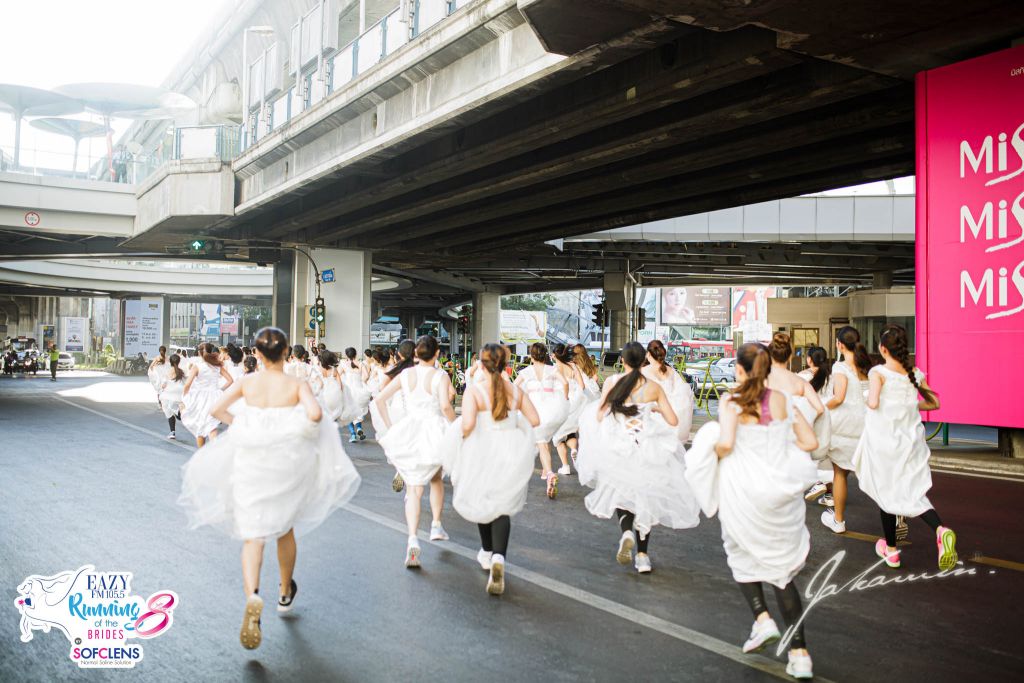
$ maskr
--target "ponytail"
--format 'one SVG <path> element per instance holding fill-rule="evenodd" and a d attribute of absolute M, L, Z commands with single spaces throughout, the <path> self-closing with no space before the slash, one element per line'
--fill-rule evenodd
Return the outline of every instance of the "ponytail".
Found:
<path fill-rule="evenodd" d="M 396 350 L 396 356 L 399 360 L 386 374 L 389 378 L 393 379 L 405 370 L 414 366 L 414 362 L 413 358 L 415 351 L 415 343 L 409 339 L 404 339 L 398 346 Z"/>
<path fill-rule="evenodd" d="M 732 395 L 732 403 L 740 408 L 741 414 L 760 418 L 760 407 L 766 388 L 766 381 L 771 368 L 771 361 L 767 350 L 761 343 L 751 342 L 742 345 L 737 353 L 736 361 L 745 371 L 747 375 L 746 379 Z"/>
<path fill-rule="evenodd" d="M 828 381 L 831 374 L 831 366 L 828 362 L 828 358 L 825 350 L 820 347 L 813 347 L 808 351 L 808 356 L 813 362 L 816 368 L 813 376 L 810 380 L 810 384 L 815 391 L 819 392 L 824 388 Z"/>
<path fill-rule="evenodd" d="M 871 359 L 865 347 L 861 342 L 861 338 L 859 332 L 851 326 L 846 326 L 837 331 L 837 339 L 846 350 L 852 354 L 854 364 L 857 369 L 862 375 L 866 376 L 874 364 Z"/>
<path fill-rule="evenodd" d="M 647 353 L 658 365 L 658 372 L 664 372 L 667 367 L 665 360 L 667 353 L 665 346 L 659 339 L 653 339 L 647 346 Z"/>
<path fill-rule="evenodd" d="M 353 347 L 349 347 L 345 349 L 345 354 L 349 362 L 352 369 L 356 369 L 358 367 L 355 360 L 357 356 L 357 350 Z"/>
<path fill-rule="evenodd" d="M 163 363 L 167 362 L 167 350 L 166 346 L 160 346 L 158 350 L 159 352 L 159 364 L 163 364 Z"/>
<path fill-rule="evenodd" d="M 880 346 L 885 348 L 896 361 L 900 363 L 906 372 L 909 380 L 916 390 L 930 403 L 937 403 L 937 396 L 934 392 L 919 385 L 914 368 L 909 358 L 908 337 L 906 330 L 899 325 L 893 324 L 888 326 L 882 331 L 880 339 Z"/>
<path fill-rule="evenodd" d="M 184 376 L 184 372 L 179 368 L 180 360 L 180 356 L 177 354 L 172 354 L 169 359 L 169 361 L 171 368 L 171 379 L 176 382 L 182 380 Z"/>
<path fill-rule="evenodd" d="M 609 407 L 611 412 L 630 417 L 637 415 L 639 411 L 637 405 L 626 405 L 626 401 L 630 398 L 637 384 L 643 380 L 641 369 L 644 362 L 646 353 L 643 346 L 636 342 L 629 342 L 623 347 L 620 357 L 624 365 L 632 368 L 611 389 L 605 399 L 603 406 Z"/>
<path fill-rule="evenodd" d="M 211 343 L 204 343 L 199 346 L 202 359 L 208 364 L 215 367 L 222 367 L 222 363 L 219 357 L 217 347 Z"/>
<path fill-rule="evenodd" d="M 503 376 L 506 363 L 506 355 L 502 347 L 494 343 L 489 343 L 484 346 L 479 355 L 482 368 L 489 374 L 492 391 L 492 402 L 491 415 L 495 421 L 502 421 L 508 416 L 511 406 L 511 396 Z"/>

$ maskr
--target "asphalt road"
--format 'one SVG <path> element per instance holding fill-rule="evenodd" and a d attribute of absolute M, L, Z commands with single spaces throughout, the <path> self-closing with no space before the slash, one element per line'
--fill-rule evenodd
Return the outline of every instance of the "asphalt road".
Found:
<path fill-rule="evenodd" d="M 396 681 L 420 677 L 448 681 L 785 681 L 782 658 L 739 652 L 752 619 L 728 571 L 716 518 L 688 531 L 655 530 L 650 546 L 655 572 L 643 577 L 614 561 L 618 526 L 589 516 L 582 503 L 587 491 L 564 477 L 558 501 L 547 501 L 538 478 L 525 510 L 513 520 L 507 593 L 499 599 L 485 594 L 485 576 L 473 558 L 478 547 L 477 529 L 446 507 L 445 522 L 451 542 L 424 545 L 422 572 L 403 568 L 405 538 L 401 496 L 390 491 L 392 472 L 373 440 L 347 448 L 364 477 L 354 502 L 300 542 L 296 577 L 301 587 L 291 618 L 264 611 L 264 643 L 256 652 L 242 649 L 237 637 L 243 606 L 238 543 L 210 530 L 190 532 L 175 501 L 191 445 L 165 441 L 166 425 L 145 379 L 65 372 L 55 385 L 46 378 L 0 378 L 0 581 L 10 601 L 0 612 L 0 681 L 108 680 L 267 681 Z M 1024 482 L 936 473 L 931 498 L 946 523 L 958 531 L 964 574 L 840 592 L 815 604 L 806 617 L 807 639 L 819 681 L 887 681 L 1022 680 L 1019 609 L 1024 593 L 1024 515 L 1019 514 Z M 177 591 L 181 600 L 170 632 L 145 644 L 145 657 L 132 671 L 79 670 L 68 658 L 68 642 L 59 632 L 37 633 L 30 643 L 19 642 L 15 587 L 28 575 L 55 573 L 85 565 L 135 573 L 133 592 L 145 595 L 164 587 Z M 830 583 L 841 585 L 867 570 L 867 578 L 937 573 L 933 537 L 923 522 L 913 521 L 901 571 L 876 568 L 871 542 L 879 532 L 877 510 L 854 485 L 846 537 L 835 536 L 819 525 L 817 505 L 807 506 L 813 550 L 797 585 L 803 590 L 843 552 Z M 272 549 L 268 549 L 262 576 L 266 594 L 273 595 L 278 573 Z"/>

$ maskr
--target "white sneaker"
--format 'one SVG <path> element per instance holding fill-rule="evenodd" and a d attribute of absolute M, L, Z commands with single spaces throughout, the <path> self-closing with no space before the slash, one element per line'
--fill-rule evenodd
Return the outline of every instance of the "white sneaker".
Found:
<path fill-rule="evenodd" d="M 844 521 L 837 521 L 835 518 L 834 508 L 827 508 L 821 515 L 821 523 L 835 533 L 840 534 L 846 532 L 846 526 Z"/>
<path fill-rule="evenodd" d="M 431 524 L 430 533 L 429 537 L 431 541 L 446 541 L 451 539 L 444 529 L 440 522 Z"/>
<path fill-rule="evenodd" d="M 763 621 L 755 621 L 752 628 L 751 633 L 741 649 L 745 653 L 759 651 L 769 644 L 777 641 L 782 637 L 774 620 L 770 618 Z"/>
<path fill-rule="evenodd" d="M 800 654 L 790 651 L 788 657 L 788 662 L 786 668 L 786 673 L 790 676 L 797 679 L 813 679 L 812 662 L 809 654 Z"/>
<path fill-rule="evenodd" d="M 805 500 L 811 501 L 827 491 L 827 487 L 825 483 L 818 481 L 809 490 L 805 492 Z"/>
<path fill-rule="evenodd" d="M 169 440 L 176 440 L 176 435 L 173 431 L 168 434 L 166 438 Z"/>
<path fill-rule="evenodd" d="M 570 455 L 570 459 L 574 467 L 576 467 L 577 458 L 578 454 L 578 450 L 576 449 L 571 449 L 569 455 Z"/>
<path fill-rule="evenodd" d="M 635 545 L 635 538 L 632 531 L 624 531 L 621 537 L 616 557 L 619 564 L 625 565 L 629 564 L 632 559 L 632 551 Z"/>
<path fill-rule="evenodd" d="M 481 548 L 478 552 L 476 559 L 484 571 L 490 571 L 493 553 L 485 550 Z"/>
<path fill-rule="evenodd" d="M 405 568 L 420 568 L 420 553 L 421 549 L 416 538 L 410 538 L 407 545 L 407 549 L 405 559 Z"/>
<path fill-rule="evenodd" d="M 652 566 L 651 561 L 647 553 L 638 552 L 635 557 L 634 565 L 639 574 L 644 574 L 652 572 Z"/>
<path fill-rule="evenodd" d="M 504 566 L 505 562 L 504 557 L 500 554 L 493 554 L 491 562 L 490 573 L 487 585 L 487 592 L 492 595 L 498 596 L 503 594 L 505 588 L 504 581 Z"/>
<path fill-rule="evenodd" d="M 567 464 L 562 466 L 557 470 L 557 474 L 567 476 L 571 474 L 570 466 Z"/>

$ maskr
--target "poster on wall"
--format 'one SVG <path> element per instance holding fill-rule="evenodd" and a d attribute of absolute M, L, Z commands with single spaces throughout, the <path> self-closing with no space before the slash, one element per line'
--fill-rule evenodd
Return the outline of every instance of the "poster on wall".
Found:
<path fill-rule="evenodd" d="M 725 326 L 729 325 L 730 287 L 672 287 L 661 289 L 661 312 L 660 325 L 684 325 Z"/>
<path fill-rule="evenodd" d="M 744 342 L 757 341 L 767 342 L 771 340 L 773 333 L 772 328 L 767 319 L 767 299 L 777 297 L 777 287 L 755 287 L 751 288 L 732 288 L 732 327 L 741 334 Z"/>
<path fill-rule="evenodd" d="M 200 336 L 208 340 L 219 340 L 221 332 L 221 305 L 217 304 L 199 304 L 199 320 L 198 328 Z"/>
<path fill-rule="evenodd" d="M 156 356 L 162 341 L 162 299 L 143 299 L 141 300 L 126 300 L 125 305 L 125 333 L 124 356 L 129 357 L 142 353 L 151 358 Z"/>
<path fill-rule="evenodd" d="M 965 348 L 983 350 L 985 358 L 1017 358 L 1024 336 L 1024 70 L 1024 46 L 1020 46 L 918 74 L 916 84 L 916 365 L 926 372 L 929 384 L 941 394 L 941 409 L 927 416 L 936 421 L 1024 428 L 1024 410 L 1020 409 L 1019 388 L 1024 381 L 1024 363 L 1005 362 L 982 382 L 963 382 Z"/>
<path fill-rule="evenodd" d="M 233 315 L 222 315 L 220 321 L 220 334 L 236 335 L 239 333 L 238 326 L 238 317 Z"/>
<path fill-rule="evenodd" d="M 511 345 L 518 343 L 525 343 L 544 342 L 546 338 L 547 322 L 547 314 L 543 311 L 513 311 L 501 310 L 501 339 L 503 343 Z"/>
<path fill-rule="evenodd" d="M 63 331 L 61 349 L 67 352 L 86 352 L 87 327 L 88 319 L 84 317 L 66 317 L 62 318 Z"/>

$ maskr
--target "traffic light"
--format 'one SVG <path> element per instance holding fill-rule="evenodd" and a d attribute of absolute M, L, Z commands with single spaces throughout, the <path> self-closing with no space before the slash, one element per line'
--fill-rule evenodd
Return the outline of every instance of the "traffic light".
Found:
<path fill-rule="evenodd" d="M 635 317 L 637 330 L 641 330 L 645 329 L 646 325 L 646 308 L 639 306 L 636 309 L 636 313 Z"/>
<path fill-rule="evenodd" d="M 605 311 L 604 302 L 593 304 L 592 321 L 595 324 L 604 328 L 605 316 Z"/>
<path fill-rule="evenodd" d="M 459 332 L 464 335 L 469 333 L 470 329 L 470 319 L 468 315 L 463 314 L 459 316 L 457 323 Z"/>
<path fill-rule="evenodd" d="M 189 244 L 189 248 L 194 252 L 201 252 L 205 250 L 206 246 L 205 241 L 196 239 Z"/>
<path fill-rule="evenodd" d="M 326 334 L 325 325 L 325 316 L 326 310 L 323 298 L 317 298 L 314 305 L 305 307 L 308 323 L 308 329 L 315 332 L 319 327 L 319 336 L 323 336 Z"/>

